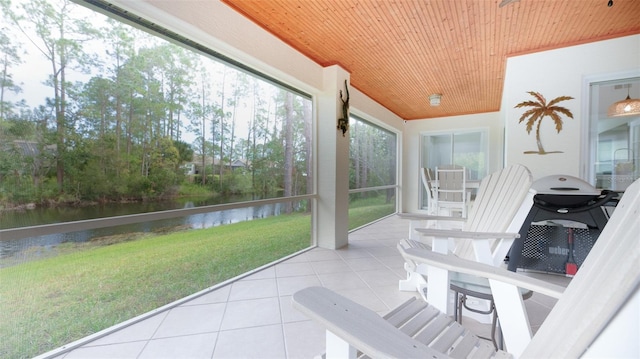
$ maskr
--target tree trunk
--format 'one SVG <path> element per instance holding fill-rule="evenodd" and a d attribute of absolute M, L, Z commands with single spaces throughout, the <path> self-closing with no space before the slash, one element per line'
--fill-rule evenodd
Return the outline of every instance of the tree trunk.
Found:
<path fill-rule="evenodd" d="M 539 154 L 545 154 L 546 152 L 543 147 L 540 136 L 540 129 L 543 117 L 541 117 L 538 121 L 538 123 L 536 129 L 536 140 Z"/>
<path fill-rule="evenodd" d="M 293 180 L 293 115 L 294 117 L 293 108 L 293 95 L 287 91 L 285 101 L 284 143 L 285 147 L 284 160 L 284 196 L 288 197 L 292 196 Z M 292 202 L 286 202 L 285 207 L 285 213 L 292 213 Z"/>

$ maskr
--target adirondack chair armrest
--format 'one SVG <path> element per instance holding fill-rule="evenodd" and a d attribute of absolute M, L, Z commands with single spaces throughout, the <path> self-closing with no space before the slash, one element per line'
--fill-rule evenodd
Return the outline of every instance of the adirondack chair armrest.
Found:
<path fill-rule="evenodd" d="M 417 228 L 414 230 L 418 232 L 424 236 L 430 236 L 438 238 L 445 238 L 468 239 L 512 239 L 519 238 L 519 233 L 497 232 L 479 232 L 456 230 L 424 228 Z"/>
<path fill-rule="evenodd" d="M 565 288 L 561 286 L 553 284 L 517 273 L 509 271 L 503 268 L 460 258 L 452 254 L 443 254 L 435 252 L 422 248 L 405 248 L 399 245 L 398 249 L 404 257 L 410 259 L 416 263 L 432 266 L 454 272 L 462 273 L 485 278 L 492 280 L 496 280 L 540 293 L 555 298 L 559 299 Z"/>
<path fill-rule="evenodd" d="M 437 221 L 460 222 L 464 222 L 468 219 L 459 217 L 442 216 L 438 216 L 416 213 L 397 213 L 398 216 L 403 219 L 414 220 Z"/>
<path fill-rule="evenodd" d="M 321 325 L 328 331 L 373 358 L 449 358 L 446 356 L 430 348 L 400 331 L 394 326 L 374 312 L 324 287 L 309 287 L 296 292 L 292 297 L 292 306 Z"/>

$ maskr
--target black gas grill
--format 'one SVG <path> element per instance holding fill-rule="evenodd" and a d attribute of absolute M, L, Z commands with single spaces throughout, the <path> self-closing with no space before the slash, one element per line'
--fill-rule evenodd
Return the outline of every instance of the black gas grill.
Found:
<path fill-rule="evenodd" d="M 570 250 L 572 250 L 573 258 L 578 267 L 582 264 L 609 218 L 608 210 L 617 204 L 618 193 L 611 191 L 599 191 L 588 183 L 578 178 L 564 175 L 552 175 L 540 179 L 534 182 L 532 187 L 537 193 L 534 197 L 534 203 L 520 230 L 520 238 L 513 243 L 508 260 L 508 269 L 514 271 L 518 268 L 549 272 L 564 273 Z M 573 246 L 569 245 L 569 232 L 574 237 Z"/>

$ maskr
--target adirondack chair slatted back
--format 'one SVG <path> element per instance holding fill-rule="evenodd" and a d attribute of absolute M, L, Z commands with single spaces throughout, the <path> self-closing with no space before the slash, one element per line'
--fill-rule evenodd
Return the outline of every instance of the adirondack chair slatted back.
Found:
<path fill-rule="evenodd" d="M 481 182 L 477 195 L 463 228 L 467 231 L 478 232 L 506 232 L 528 193 L 532 183 L 532 175 L 526 167 L 521 165 L 512 165 L 485 177 Z M 455 254 L 463 258 L 470 259 L 475 259 L 472 241 L 462 241 L 457 244 Z"/>
<path fill-rule="evenodd" d="M 444 209 L 448 210 L 450 215 L 452 210 L 460 211 L 462 219 L 467 217 L 467 209 L 469 198 L 466 186 L 466 170 L 463 166 L 446 166 L 436 167 L 435 174 L 434 200 L 437 213 L 440 214 L 440 209 Z"/>
<path fill-rule="evenodd" d="M 436 179 L 437 185 L 438 201 L 449 202 L 463 202 L 466 197 L 465 192 L 466 188 L 466 169 L 463 167 L 457 166 L 453 167 L 436 167 Z"/>
<path fill-rule="evenodd" d="M 568 358 L 581 356 L 624 305 L 636 292 L 640 285 L 640 180 L 636 180 L 632 185 L 628 187 L 610 219 L 587 257 L 560 299 L 556 304 L 524 352 L 522 357 L 537 358 L 549 357 Z"/>
<path fill-rule="evenodd" d="M 465 230 L 480 232 L 504 232 L 510 223 L 511 219 L 522 203 L 530 188 L 532 183 L 532 177 L 530 172 L 525 166 L 519 165 L 514 165 L 506 167 L 502 170 L 485 177 L 481 182 L 479 189 L 470 211 L 468 220 L 465 224 Z"/>

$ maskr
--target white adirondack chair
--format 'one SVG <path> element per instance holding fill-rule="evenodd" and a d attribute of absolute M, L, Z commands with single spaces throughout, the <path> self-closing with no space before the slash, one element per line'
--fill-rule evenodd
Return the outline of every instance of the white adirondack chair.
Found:
<path fill-rule="evenodd" d="M 532 177 L 528 169 L 521 165 L 511 165 L 486 177 L 481 181 L 476 199 L 467 218 L 463 223 L 462 229 L 418 228 L 416 221 L 435 221 L 437 228 L 443 222 L 451 221 L 453 218 L 412 214 L 399 214 L 401 217 L 412 221 L 411 229 L 425 238 L 415 237 L 400 241 L 399 246 L 404 248 L 417 247 L 431 247 L 435 252 L 446 253 L 451 250 L 460 257 L 494 265 L 501 265 L 532 206 L 535 191 L 531 189 Z M 418 290 L 423 296 L 427 283 L 424 276 L 416 272 L 417 264 L 406 258 L 407 279 L 399 282 L 399 290 L 408 291 Z M 429 292 L 426 299 L 445 312 L 448 301 L 448 296 Z M 429 281 L 449 282 L 445 271 L 432 271 Z"/>
<path fill-rule="evenodd" d="M 406 303 L 385 318 L 325 288 L 311 287 L 294 293 L 293 306 L 327 328 L 327 358 L 354 358 L 356 349 L 373 358 L 412 358 L 513 357 L 520 358 L 640 357 L 638 314 L 640 310 L 640 247 L 638 242 L 640 230 L 640 179 L 627 188 L 609 221 L 577 273 L 566 289 L 501 268 L 423 249 L 411 248 L 406 250 L 406 255 L 418 262 L 450 271 L 485 277 L 489 279 L 500 317 L 507 319 L 506 313 L 525 312 L 517 287 L 525 288 L 559 299 L 533 338 L 509 335 L 512 329 L 509 321 L 502 321 L 508 352 L 495 352 L 488 342 L 480 340 L 463 327 L 429 305 L 418 300 Z"/>

